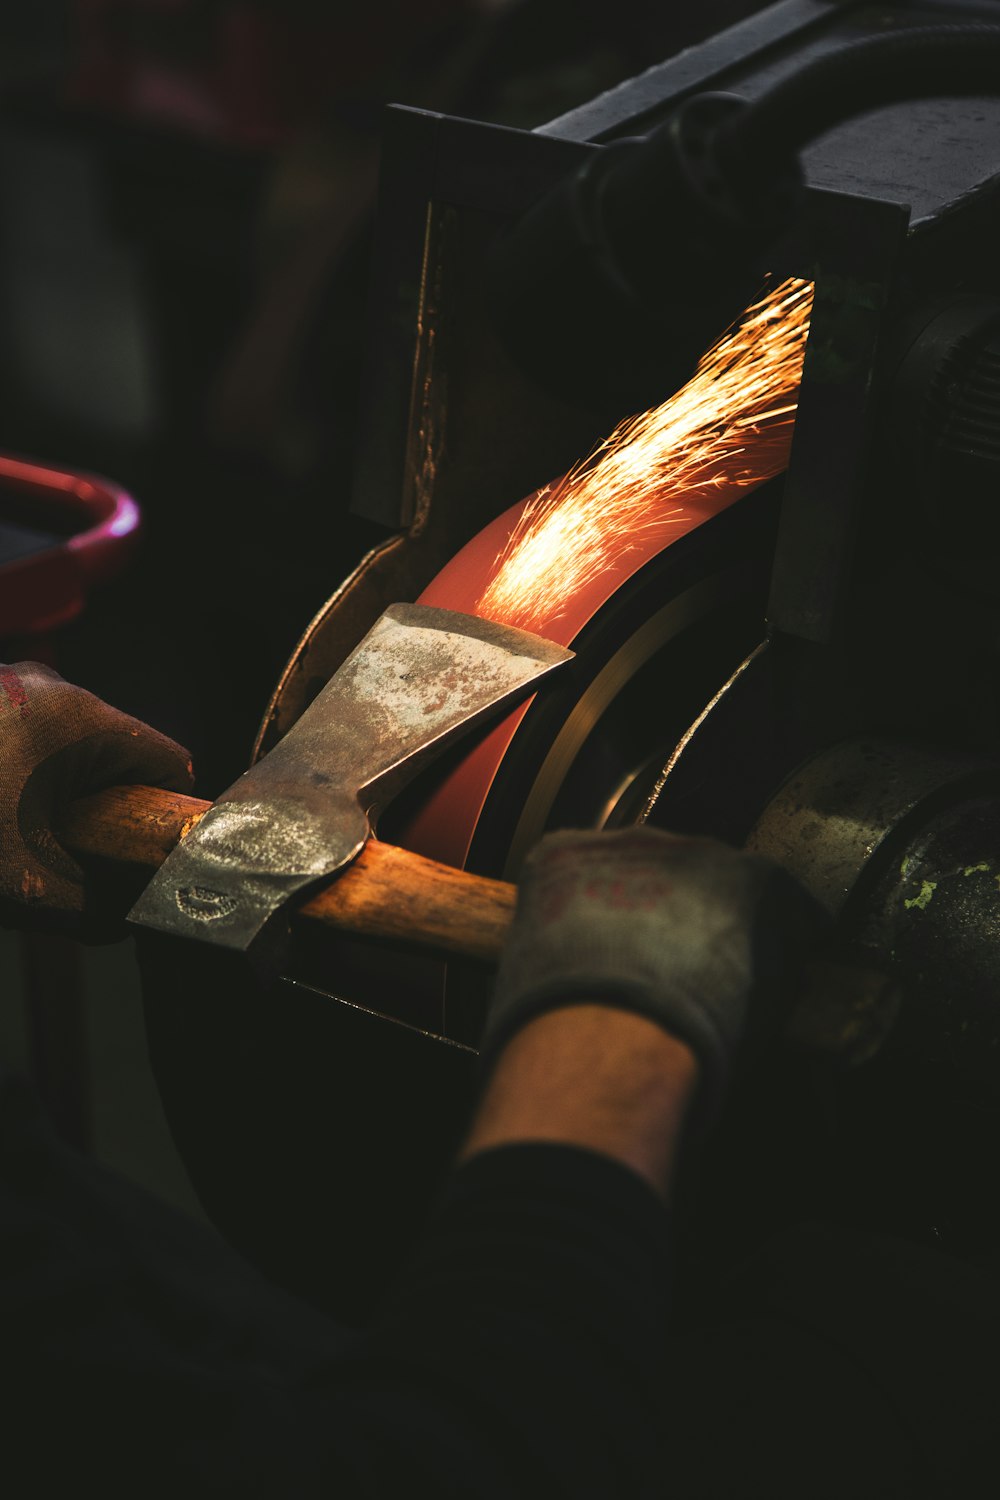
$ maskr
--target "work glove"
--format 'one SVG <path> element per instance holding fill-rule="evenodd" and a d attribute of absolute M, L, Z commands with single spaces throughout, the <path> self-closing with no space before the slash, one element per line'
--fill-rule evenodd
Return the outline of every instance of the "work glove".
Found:
<path fill-rule="evenodd" d="M 563 832 L 547 836 L 528 859 L 520 876 L 516 916 L 503 952 L 482 1046 L 487 1065 L 515 1031 L 539 1014 L 577 1003 L 601 1003 L 645 1015 L 691 1047 L 699 1062 L 702 1114 L 709 1117 L 716 1112 L 738 1047 L 751 1019 L 765 1030 L 787 1012 L 805 955 L 824 929 L 826 918 L 811 897 L 781 868 L 763 857 L 741 853 L 715 840 L 677 836 L 645 827 L 613 832 Z"/>
<path fill-rule="evenodd" d="M 148 784 L 176 791 L 189 791 L 192 781 L 189 753 L 167 737 L 65 681 L 49 667 L 32 662 L 0 667 L 0 920 L 9 925 L 29 925 L 53 912 L 83 914 L 86 905 L 82 866 L 59 843 L 55 832 L 72 801 L 118 784 Z"/>

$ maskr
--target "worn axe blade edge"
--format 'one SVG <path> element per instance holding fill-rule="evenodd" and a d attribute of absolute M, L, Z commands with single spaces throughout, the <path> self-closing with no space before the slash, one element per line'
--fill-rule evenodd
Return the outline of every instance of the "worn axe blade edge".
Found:
<path fill-rule="evenodd" d="M 244 952 L 265 972 L 279 965 L 286 937 L 288 904 L 352 862 L 370 835 L 369 813 L 392 798 L 425 765 L 465 732 L 527 695 L 547 675 L 572 658 L 573 652 L 524 631 L 452 611 L 423 605 L 397 604 L 387 609 L 284 738 L 215 802 L 191 833 L 172 851 L 128 916 L 135 925 Z"/>

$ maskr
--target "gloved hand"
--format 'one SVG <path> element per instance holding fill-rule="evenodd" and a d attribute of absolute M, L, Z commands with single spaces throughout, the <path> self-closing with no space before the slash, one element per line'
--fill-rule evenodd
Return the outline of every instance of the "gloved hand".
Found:
<path fill-rule="evenodd" d="M 26 662 L 0 669 L 0 918 L 17 923 L 49 911 L 83 913 L 85 904 L 82 868 L 57 840 L 54 830 L 71 802 L 117 784 L 147 784 L 177 791 L 188 791 L 193 781 L 188 753 L 169 738 L 63 680 L 56 672 L 38 663 Z"/>
<path fill-rule="evenodd" d="M 503 952 L 482 1048 L 487 1063 L 518 1028 L 538 1014 L 573 1003 L 603 1003 L 649 1016 L 691 1047 L 700 1062 L 702 1106 L 711 1115 L 717 1106 L 751 1011 L 763 1025 L 783 1015 L 804 956 L 826 924 L 821 910 L 786 872 L 762 857 L 741 853 L 715 840 L 675 836 L 645 827 L 613 832 L 564 832 L 546 836 L 527 861 L 520 879 L 515 920 Z"/>

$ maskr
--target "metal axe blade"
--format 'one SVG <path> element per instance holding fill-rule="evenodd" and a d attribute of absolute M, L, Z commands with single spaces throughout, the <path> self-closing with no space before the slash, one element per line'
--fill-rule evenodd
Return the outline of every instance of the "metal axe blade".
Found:
<path fill-rule="evenodd" d="M 417 771 L 463 733 L 531 691 L 541 679 L 573 657 L 572 652 L 529 633 L 452 611 L 420 605 L 400 604 L 389 607 L 279 744 L 225 792 L 166 860 L 128 916 L 133 924 L 246 952 L 264 967 L 274 967 L 287 934 L 286 910 L 291 899 L 340 870 L 357 856 L 371 833 L 370 814 L 398 792 Z"/>

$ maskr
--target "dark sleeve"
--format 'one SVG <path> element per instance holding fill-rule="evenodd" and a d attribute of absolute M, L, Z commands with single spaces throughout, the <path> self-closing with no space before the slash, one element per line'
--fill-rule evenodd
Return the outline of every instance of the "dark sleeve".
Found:
<path fill-rule="evenodd" d="M 564 1146 L 518 1145 L 485 1152 L 459 1169 L 411 1264 L 398 1281 L 375 1327 L 324 1379 L 340 1482 L 334 1491 L 377 1497 L 424 1493 L 473 1500 L 533 1496 L 607 1499 L 651 1494 L 656 1465 L 654 1389 L 662 1357 L 666 1269 L 666 1213 L 660 1201 L 637 1176 L 608 1159 Z"/>
<path fill-rule="evenodd" d="M 3 1471 L 10 1494 L 68 1494 L 84 1473 L 105 1497 L 159 1494 L 194 1500 L 400 1500 L 427 1495 L 477 1500 L 642 1495 L 642 1477 L 651 1470 L 651 1386 L 663 1310 L 664 1212 L 642 1181 L 608 1161 L 563 1147 L 517 1147 L 485 1154 L 456 1173 L 373 1330 L 352 1337 L 266 1284 L 216 1236 L 56 1141 L 26 1086 L 0 1072 L 0 1382 L 4 1388 Z"/>

